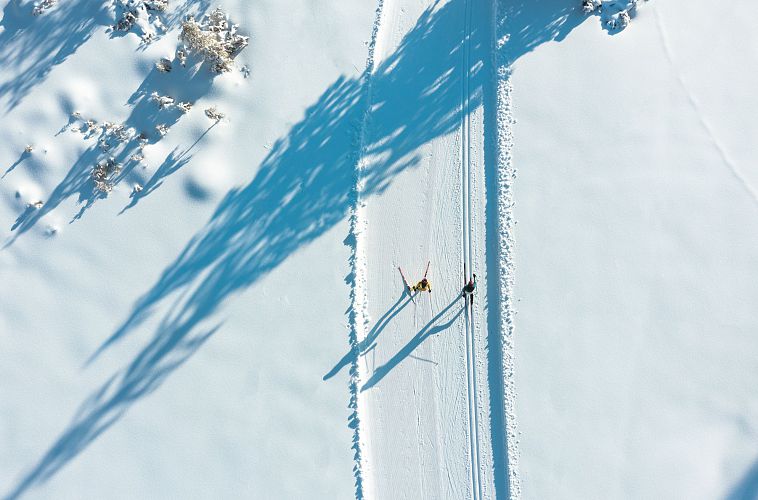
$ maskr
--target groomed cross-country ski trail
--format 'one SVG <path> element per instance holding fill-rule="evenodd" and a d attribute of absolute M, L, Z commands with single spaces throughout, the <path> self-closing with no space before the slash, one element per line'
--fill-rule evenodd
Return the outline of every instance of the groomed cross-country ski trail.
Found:
<path fill-rule="evenodd" d="M 369 72 L 366 82 L 367 112 L 360 129 L 356 206 L 353 214 L 354 280 L 351 352 L 327 374 L 327 378 L 352 359 L 353 424 L 355 428 L 357 495 L 362 498 L 506 498 L 508 493 L 505 428 L 492 427 L 493 413 L 502 414 L 502 393 L 490 394 L 489 380 L 502 376 L 499 346 L 488 346 L 491 324 L 498 328 L 499 298 L 488 296 L 488 275 L 487 242 L 496 236 L 487 234 L 486 207 L 484 100 L 491 82 L 493 6 L 471 0 L 428 1 L 386 0 L 380 3 L 369 55 Z M 367 183 L 382 183 L 372 175 L 374 171 L 392 172 L 395 179 L 364 199 L 360 188 Z M 423 276 L 428 262 L 432 292 L 408 293 L 399 267 L 412 287 Z M 473 306 L 466 306 L 460 290 L 472 272 L 477 274 L 477 291 Z"/>

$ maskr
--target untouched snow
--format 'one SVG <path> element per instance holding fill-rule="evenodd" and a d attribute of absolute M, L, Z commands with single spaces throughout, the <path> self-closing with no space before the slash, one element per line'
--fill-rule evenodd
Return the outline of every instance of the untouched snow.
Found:
<path fill-rule="evenodd" d="M 524 498 L 722 498 L 745 499 L 757 497 L 755 464 L 758 459 L 758 345 L 756 341 L 758 285 L 753 275 L 758 267 L 758 171 L 755 167 L 756 110 L 758 106 L 758 37 L 752 25 L 758 6 L 746 0 L 715 8 L 707 2 L 676 0 L 643 2 L 627 30 L 610 37 L 593 17 L 585 19 L 571 1 L 538 1 L 522 16 L 511 16 L 511 33 L 522 33 L 525 19 L 534 38 L 517 38 L 513 76 L 515 188 L 517 296 L 516 337 L 517 408 Z"/>

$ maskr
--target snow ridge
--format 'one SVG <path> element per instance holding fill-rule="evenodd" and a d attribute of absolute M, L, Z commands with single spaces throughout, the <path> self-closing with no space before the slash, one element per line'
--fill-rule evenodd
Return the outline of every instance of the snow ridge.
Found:
<path fill-rule="evenodd" d="M 513 133 L 512 88 L 510 80 L 511 70 L 502 49 L 508 39 L 507 35 L 500 37 L 497 28 L 502 26 L 505 20 L 505 7 L 502 0 L 496 2 L 495 22 L 498 35 L 494 49 L 496 74 L 496 106 L 497 140 L 496 146 L 497 162 L 497 196 L 498 284 L 500 303 L 499 319 L 502 338 L 503 408 L 505 416 L 506 437 L 505 441 L 508 464 L 509 499 L 516 500 L 521 498 L 517 428 L 515 409 L 515 393 L 514 326 L 513 322 L 514 310 L 513 300 L 514 270 L 513 254 L 514 246 L 513 229 L 514 223 L 512 208 L 514 203 L 512 188 L 516 173 L 512 163 Z"/>
<path fill-rule="evenodd" d="M 362 173 L 366 166 L 364 156 L 366 144 L 366 130 L 372 98 L 372 78 L 375 67 L 375 53 L 378 35 L 383 13 L 384 0 L 378 0 L 368 51 L 366 66 L 362 76 L 364 91 L 365 110 L 359 128 L 355 162 L 355 177 L 350 214 L 350 231 L 345 243 L 351 247 L 350 264 L 352 270 L 347 282 L 351 285 L 349 315 L 349 340 L 352 358 L 349 387 L 350 393 L 349 408 L 353 411 L 348 418 L 349 425 L 353 430 L 354 468 L 356 500 L 365 498 L 366 483 L 364 473 L 365 460 L 362 451 L 365 447 L 365 424 L 361 426 L 360 415 L 365 412 L 365 403 L 360 396 L 360 388 L 365 375 L 361 369 L 359 361 L 361 344 L 367 336 L 368 322 L 366 283 L 367 265 L 365 242 L 364 237 L 367 225 L 365 213 L 365 202 L 363 198 L 364 182 Z"/>

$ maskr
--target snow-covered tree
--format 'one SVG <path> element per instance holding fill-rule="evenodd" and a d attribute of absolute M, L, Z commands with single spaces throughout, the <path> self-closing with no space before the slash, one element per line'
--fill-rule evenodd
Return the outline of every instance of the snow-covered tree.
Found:
<path fill-rule="evenodd" d="M 57 0 L 43 0 L 43 1 L 35 3 L 31 13 L 35 16 L 39 16 L 46 10 L 51 8 L 57 4 Z"/>
<path fill-rule="evenodd" d="M 217 110 L 218 109 L 214 106 L 204 110 L 205 113 L 208 118 L 217 122 L 218 122 L 224 119 L 226 115 L 223 113 Z"/>
<path fill-rule="evenodd" d="M 198 23 L 191 15 L 183 22 L 180 37 L 184 44 L 182 51 L 184 56 L 193 52 L 198 54 L 206 61 L 210 63 L 212 71 L 218 73 L 230 71 L 233 67 L 233 60 L 248 44 L 249 37 L 241 35 L 237 33 L 238 26 L 229 22 L 228 16 L 218 7 Z M 178 53 L 177 58 L 184 64 Z"/>
<path fill-rule="evenodd" d="M 617 32 L 623 30 L 630 24 L 634 11 L 640 2 L 649 0 L 581 0 L 582 10 L 588 14 L 596 14 L 600 16 L 601 22 L 610 32 Z"/>
<path fill-rule="evenodd" d="M 144 43 L 149 43 L 157 37 L 159 32 L 164 32 L 166 29 L 158 14 L 163 13 L 168 7 L 168 0 L 117 0 L 117 22 L 113 27 L 114 31 L 120 31 L 124 32 L 135 31 L 141 38 Z"/>

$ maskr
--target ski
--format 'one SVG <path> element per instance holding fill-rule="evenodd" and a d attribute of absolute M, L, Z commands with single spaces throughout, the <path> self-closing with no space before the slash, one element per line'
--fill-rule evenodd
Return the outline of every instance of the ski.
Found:
<path fill-rule="evenodd" d="M 430 265 L 430 261 L 428 261 L 425 272 L 424 273 L 423 277 L 426 278 L 429 270 Z"/>
<path fill-rule="evenodd" d="M 411 299 L 415 304 L 415 300 L 413 296 L 411 288 L 401 268 L 399 266 L 398 269 L 400 273 L 407 292 Z"/>
<path fill-rule="evenodd" d="M 464 299 L 464 307 L 468 305 L 468 300 L 466 296 L 465 289 L 466 288 L 464 288 L 461 293 L 461 294 Z M 463 270 L 464 278 L 463 283 L 464 281 L 464 287 L 467 282 L 466 277 L 466 265 L 464 260 L 463 266 Z"/>

